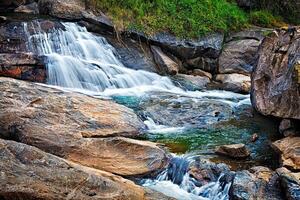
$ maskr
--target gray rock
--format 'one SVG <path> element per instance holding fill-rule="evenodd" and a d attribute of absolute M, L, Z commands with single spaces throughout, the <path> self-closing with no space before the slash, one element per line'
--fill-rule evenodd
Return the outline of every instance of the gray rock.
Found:
<path fill-rule="evenodd" d="M 242 74 L 219 74 L 214 78 L 221 83 L 221 87 L 222 89 L 231 91 L 239 93 L 250 93 L 251 85 L 251 81 L 250 77 Z"/>
<path fill-rule="evenodd" d="M 189 75 L 198 76 L 202 76 L 203 78 L 203 76 L 207 77 L 211 80 L 212 79 L 212 75 L 208 72 L 204 71 L 200 69 L 195 69 L 193 70 L 188 72 Z"/>
<path fill-rule="evenodd" d="M 151 45 L 151 50 L 153 54 L 154 59 L 159 69 L 159 73 L 162 74 L 175 75 L 178 73 L 179 69 L 179 65 L 173 60 L 169 57 L 162 51 L 160 47 L 152 46 Z"/>
<path fill-rule="evenodd" d="M 247 75 L 251 75 L 250 74 L 257 61 L 258 56 L 257 51 L 258 53 L 258 48 L 261 42 L 253 39 L 246 39 L 244 40 L 236 40 L 226 43 L 221 54 L 219 58 L 218 64 L 219 68 L 218 69 L 219 73 L 238 73 Z"/>
<path fill-rule="evenodd" d="M 200 69 L 214 74 L 217 70 L 217 59 L 208 58 L 202 57 L 196 57 L 198 58 L 190 59 L 185 61 L 185 65 L 188 65 L 185 67 L 192 69 Z"/>
<path fill-rule="evenodd" d="M 285 196 L 287 200 L 299 200 L 300 198 L 300 173 L 293 173 L 288 170 L 285 168 L 280 168 L 275 171 L 279 174 L 279 175 L 281 186 L 283 187 Z"/>
<path fill-rule="evenodd" d="M 251 81 L 252 81 L 251 98 L 252 104 L 258 112 L 264 115 L 269 115 L 282 118 L 300 119 L 300 101 L 299 84 L 300 58 L 299 54 L 300 50 L 300 32 L 298 27 L 298 32 L 294 33 L 294 37 L 289 33 L 283 30 L 279 30 L 271 34 L 265 38 L 260 48 L 258 64 L 254 69 Z"/>
<path fill-rule="evenodd" d="M 14 10 L 14 12 L 20 13 L 35 14 L 39 14 L 39 10 L 38 5 L 36 2 L 32 2 L 34 3 L 23 5 L 21 5 Z"/>
<path fill-rule="evenodd" d="M 197 90 L 201 90 L 205 88 L 208 84 L 209 82 L 210 84 L 210 79 L 206 76 L 197 76 L 182 74 L 178 74 L 172 77 L 174 84 L 185 89 L 194 91 Z"/>

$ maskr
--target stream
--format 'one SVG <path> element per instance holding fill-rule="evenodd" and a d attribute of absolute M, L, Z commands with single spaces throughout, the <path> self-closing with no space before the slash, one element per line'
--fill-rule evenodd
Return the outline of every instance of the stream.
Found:
<path fill-rule="evenodd" d="M 164 144 L 174 156 L 168 168 L 161 172 L 155 177 L 139 180 L 139 184 L 178 199 L 204 199 L 223 200 L 228 199 L 228 192 L 231 184 L 222 181 L 223 173 L 216 181 L 203 185 L 199 185 L 197 180 L 189 175 L 187 169 L 196 159 L 202 158 L 218 163 L 227 163 L 234 170 L 248 169 L 253 166 L 262 165 L 275 168 L 275 163 L 270 163 L 274 155 L 268 144 L 271 140 L 275 140 L 276 127 L 274 123 L 258 115 L 252 110 L 249 95 L 244 95 L 231 92 L 217 90 L 189 91 L 185 87 L 176 86 L 170 78 L 151 72 L 126 68 L 119 60 L 116 52 L 104 37 L 90 33 L 85 28 L 73 23 L 62 23 L 62 28 L 56 28 L 44 33 L 38 21 L 24 22 L 24 30 L 27 36 L 27 47 L 29 51 L 45 57 L 48 77 L 47 84 L 65 90 L 69 90 L 86 94 L 99 98 L 109 98 L 134 110 L 137 115 L 143 120 L 147 128 L 144 135 L 141 139 L 144 139 Z M 245 143 L 251 153 L 251 157 L 245 160 L 235 160 L 217 155 L 213 152 L 217 145 Z M 253 134 L 257 134 L 258 138 L 255 142 L 251 140 Z"/>

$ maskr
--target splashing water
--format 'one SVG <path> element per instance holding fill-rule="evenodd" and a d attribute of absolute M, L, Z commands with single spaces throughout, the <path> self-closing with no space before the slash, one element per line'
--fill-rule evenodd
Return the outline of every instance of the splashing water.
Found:
<path fill-rule="evenodd" d="M 230 199 L 228 195 L 231 184 L 230 182 L 228 183 L 222 182 L 221 179 L 223 177 L 222 173 L 216 182 L 211 182 L 205 185 L 201 186 L 197 186 L 197 180 L 191 177 L 188 172 L 188 168 L 190 163 L 194 160 L 191 158 L 181 156 L 174 156 L 170 162 L 170 166 L 160 174 L 159 174 L 155 180 L 151 179 L 144 180 L 143 185 L 144 186 L 160 192 L 164 194 L 178 199 L 191 200 L 225 200 Z"/>

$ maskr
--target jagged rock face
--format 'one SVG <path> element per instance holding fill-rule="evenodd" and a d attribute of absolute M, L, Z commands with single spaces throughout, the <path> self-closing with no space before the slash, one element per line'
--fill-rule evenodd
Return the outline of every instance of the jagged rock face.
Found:
<path fill-rule="evenodd" d="M 84 165 L 122 175 L 132 175 L 149 173 L 155 170 L 162 168 L 166 163 L 167 158 L 164 150 L 160 149 L 155 143 L 141 141 L 120 137 L 119 136 L 133 137 L 138 135 L 140 130 L 144 128 L 144 124 L 130 109 L 107 100 L 98 99 L 78 94 L 61 92 L 61 91 L 34 84 L 7 78 L 0 78 L 0 137 L 14 140 L 37 147 L 47 152 Z"/>
<path fill-rule="evenodd" d="M 89 200 L 96 199 L 145 199 L 145 193 L 143 189 L 132 182 L 115 175 L 103 171 L 85 167 L 79 165 L 57 157 L 53 155 L 44 152 L 34 147 L 24 144 L 0 139 L 0 169 L 1 173 L 0 180 L 0 198 L 5 200 L 18 199 L 41 199 L 45 200 L 64 199 L 85 199 Z"/>
<path fill-rule="evenodd" d="M 298 77 L 297 64 L 300 59 L 300 30 L 298 27 L 298 32 L 289 32 L 282 30 L 274 32 L 265 38 L 260 48 L 259 55 L 260 55 L 257 66 L 256 66 L 252 75 L 252 81 L 251 98 L 253 106 L 255 107 L 257 111 L 264 115 L 269 115 L 282 118 L 287 118 L 300 119 L 300 101 L 299 82 L 297 82 Z"/>

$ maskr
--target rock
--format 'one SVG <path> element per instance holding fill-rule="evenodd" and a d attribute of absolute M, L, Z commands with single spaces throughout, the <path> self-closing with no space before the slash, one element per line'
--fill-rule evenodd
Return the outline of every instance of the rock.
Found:
<path fill-rule="evenodd" d="M 46 81 L 46 70 L 45 66 L 41 60 L 41 59 L 34 55 L 33 54 L 23 53 L 7 54 L 5 53 L 1 54 L 0 52 L 0 76 L 3 76 L 15 78 L 23 80 L 33 81 L 38 82 L 42 82 L 42 83 Z"/>
<path fill-rule="evenodd" d="M 139 131 L 144 128 L 143 122 L 134 114 L 132 110 L 107 100 L 98 99 L 75 93 L 68 93 L 53 89 L 43 86 L 7 78 L 0 78 L 0 137 L 15 140 L 30 145 L 35 146 L 47 152 L 58 156 L 81 164 L 90 167 L 103 170 L 122 175 L 132 175 L 149 173 L 165 166 L 167 159 L 165 152 L 154 143 L 143 141 L 139 141 L 116 136 L 120 136 L 133 137 L 139 135 Z"/>
<path fill-rule="evenodd" d="M 206 128 L 209 126 L 215 125 L 224 121 L 235 118 L 233 108 L 229 104 L 219 101 L 211 99 L 199 99 L 195 100 L 194 98 L 174 95 L 170 94 L 163 94 L 157 95 L 155 94 L 149 97 L 145 97 L 141 101 L 139 105 L 141 110 L 141 116 L 146 116 L 152 118 L 156 124 L 164 125 L 171 127 L 202 128 Z"/>
<path fill-rule="evenodd" d="M 3 23 L 7 21 L 7 17 L 3 16 L 0 16 L 0 23 Z"/>
<path fill-rule="evenodd" d="M 242 74 L 218 74 L 215 79 L 220 82 L 222 83 L 221 89 L 222 88 L 225 90 L 227 90 L 239 93 L 249 93 L 251 88 L 251 81 L 250 77 Z"/>
<path fill-rule="evenodd" d="M 203 78 L 203 76 L 207 77 L 211 80 L 212 79 L 212 75 L 208 72 L 204 71 L 200 69 L 195 69 L 193 70 L 188 73 L 189 75 L 198 76 L 202 76 Z"/>
<path fill-rule="evenodd" d="M 279 174 L 279 176 L 281 185 L 284 190 L 285 196 L 287 200 L 296 200 L 300 199 L 300 173 L 293 173 L 288 170 L 285 168 L 280 168 L 275 171 Z"/>
<path fill-rule="evenodd" d="M 34 147 L 12 141 L 0 140 L 0 196 L 1 199 L 72 199 L 106 199 L 144 199 L 145 195 L 144 189 L 123 178 L 103 171 L 85 167 L 79 165 L 65 160 L 44 152 Z"/>
<path fill-rule="evenodd" d="M 172 77 L 174 84 L 185 89 L 194 91 L 196 90 L 200 90 L 205 89 L 208 84 L 209 82 L 210 84 L 210 80 L 208 77 L 204 76 L 197 76 L 182 74 L 178 74 Z"/>
<path fill-rule="evenodd" d="M 218 64 L 219 68 L 218 69 L 219 73 L 238 73 L 248 75 L 252 72 L 252 70 L 256 63 L 258 56 L 257 51 L 258 53 L 258 48 L 260 44 L 260 41 L 253 39 L 246 39 L 242 40 L 234 40 L 227 43 L 225 45 L 221 54 L 219 58 Z"/>
<path fill-rule="evenodd" d="M 217 147 L 215 152 L 218 154 L 225 155 L 234 158 L 245 158 L 249 156 L 250 156 L 250 152 L 249 152 L 244 144 L 233 144 L 231 145 L 224 145 Z"/>
<path fill-rule="evenodd" d="M 164 49 L 168 50 L 171 53 L 177 56 L 182 59 L 190 59 L 195 58 L 200 56 L 204 57 L 213 58 L 218 58 L 222 48 L 222 45 L 224 37 L 223 34 L 218 33 L 209 35 L 205 37 L 200 38 L 197 40 L 181 40 L 174 37 L 165 33 L 161 33 L 156 35 L 150 39 L 155 45 L 159 46 Z"/>
<path fill-rule="evenodd" d="M 282 197 L 277 175 L 269 170 L 262 169 L 252 169 L 252 171 L 258 171 L 253 174 L 246 170 L 241 171 L 237 171 L 233 180 L 230 191 L 230 199 L 235 200 L 283 200 L 284 198 Z M 262 177 L 261 170 L 263 170 L 263 177 Z M 267 173 L 267 179 L 265 176 Z"/>
<path fill-rule="evenodd" d="M 244 9 L 249 9 L 253 8 L 256 4 L 255 0 L 236 0 L 237 3 L 239 7 L 246 8 Z"/>
<path fill-rule="evenodd" d="M 33 2 L 33 3 L 25 5 L 21 5 L 14 10 L 14 12 L 20 13 L 35 14 L 39 14 L 39 10 L 38 5 L 36 2 Z"/>
<path fill-rule="evenodd" d="M 88 24 L 88 27 L 92 30 L 96 28 L 93 26 L 98 26 L 98 27 L 103 29 L 108 30 L 111 32 L 115 31 L 114 30 L 114 26 L 112 22 L 105 14 L 101 12 L 96 15 L 94 13 L 86 11 L 83 11 L 82 14 L 83 20 L 90 23 L 91 24 Z M 91 26 L 93 27 L 89 27 L 89 25 L 93 25 Z"/>
<path fill-rule="evenodd" d="M 294 123 L 293 124 L 292 120 L 288 119 L 283 119 L 280 123 L 279 128 L 279 132 L 286 137 L 289 136 L 295 136 L 297 133 L 297 131 L 296 131 Z"/>
<path fill-rule="evenodd" d="M 298 170 L 300 169 L 300 137 L 287 137 L 280 140 L 278 140 L 272 143 L 272 147 L 281 155 L 281 162 L 282 166 L 286 167 L 291 169 Z"/>
<path fill-rule="evenodd" d="M 151 46 L 151 50 L 153 54 L 154 59 L 159 69 L 159 72 L 162 74 L 176 75 L 178 73 L 179 69 L 179 68 L 178 64 L 164 53 L 163 52 L 161 49 L 161 48 L 155 46 Z"/>
<path fill-rule="evenodd" d="M 253 72 L 251 82 L 252 80 L 251 98 L 252 104 L 258 112 L 264 115 L 268 115 L 283 118 L 300 119 L 300 102 L 299 83 L 297 83 L 297 72 L 295 68 L 296 63 L 299 61 L 300 43 L 300 28 L 297 33 L 296 31 L 294 37 L 291 37 L 290 33 L 283 30 L 277 30 L 265 38 L 260 48 L 258 63 Z"/>
<path fill-rule="evenodd" d="M 214 74 L 217 70 L 217 59 L 207 58 L 202 57 L 198 57 L 196 58 L 187 60 L 185 64 L 187 65 L 187 68 L 196 69 L 200 69 Z"/>
<path fill-rule="evenodd" d="M 158 73 L 158 70 L 151 51 L 148 45 L 144 43 L 140 43 L 134 40 L 126 38 L 121 38 L 121 40 L 118 40 L 117 38 L 106 35 L 104 35 L 109 42 L 116 50 L 119 60 L 128 68 L 129 68 L 137 70 L 143 70 Z"/>
<path fill-rule="evenodd" d="M 40 14 L 50 15 L 51 16 L 64 19 L 71 20 L 77 20 L 82 19 L 82 12 L 85 11 L 85 6 L 84 1 L 78 0 L 39 0 L 38 5 Z"/>
<path fill-rule="evenodd" d="M 251 138 L 251 142 L 256 142 L 259 137 L 257 133 L 254 133 Z"/>

